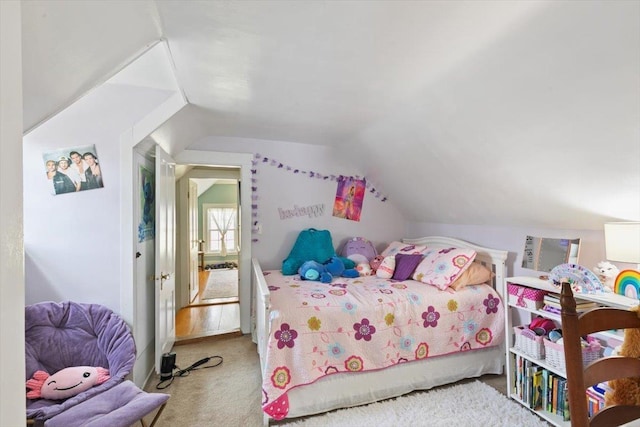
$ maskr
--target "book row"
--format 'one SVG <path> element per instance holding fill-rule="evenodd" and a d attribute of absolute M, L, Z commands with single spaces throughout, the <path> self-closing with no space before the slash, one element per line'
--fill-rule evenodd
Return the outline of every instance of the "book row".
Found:
<path fill-rule="evenodd" d="M 517 397 L 532 410 L 543 410 L 562 417 L 564 421 L 570 421 L 569 411 L 567 385 L 565 378 L 537 365 L 533 362 L 520 355 L 516 355 L 515 383 L 513 390 Z M 604 395 L 609 388 L 607 383 L 601 383 L 587 389 L 585 397 L 589 408 L 589 416 L 591 417 L 605 406 L 605 400 Z"/>
<path fill-rule="evenodd" d="M 569 420 L 569 412 L 568 397 L 566 383 L 566 379 L 550 371 L 539 366 L 522 356 L 516 355 L 515 377 L 514 392 L 523 403 L 533 410 L 543 410 L 560 416 L 565 421 Z"/>

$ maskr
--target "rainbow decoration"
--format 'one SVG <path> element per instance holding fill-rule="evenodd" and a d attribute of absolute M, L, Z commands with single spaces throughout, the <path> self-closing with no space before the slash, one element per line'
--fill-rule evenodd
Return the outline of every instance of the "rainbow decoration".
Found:
<path fill-rule="evenodd" d="M 622 295 L 635 299 L 640 299 L 640 272 L 633 270 L 622 270 L 616 278 L 614 286 L 614 293 Z"/>

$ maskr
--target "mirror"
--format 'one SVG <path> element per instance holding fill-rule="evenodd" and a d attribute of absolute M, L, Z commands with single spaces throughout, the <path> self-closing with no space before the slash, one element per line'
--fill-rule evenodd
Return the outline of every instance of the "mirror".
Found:
<path fill-rule="evenodd" d="M 580 239 L 568 239 L 546 238 L 527 236 L 523 258 L 522 267 L 543 272 L 548 272 L 558 265 L 566 263 L 577 264 L 578 262 Z"/>

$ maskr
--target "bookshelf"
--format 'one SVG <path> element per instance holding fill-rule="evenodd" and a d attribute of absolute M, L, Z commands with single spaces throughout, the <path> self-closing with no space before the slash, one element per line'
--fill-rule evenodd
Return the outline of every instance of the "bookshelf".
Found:
<path fill-rule="evenodd" d="M 549 394 L 547 385 L 554 383 L 547 378 L 554 378 L 560 388 L 566 375 L 563 369 L 551 364 L 543 358 L 539 359 L 533 357 L 528 353 L 514 346 L 516 341 L 514 327 L 522 325 L 528 325 L 533 318 L 539 316 L 553 320 L 561 329 L 561 319 L 560 314 L 553 313 L 531 305 L 523 306 L 509 299 L 508 286 L 510 284 L 555 294 L 559 294 L 560 290 L 545 280 L 533 277 L 509 277 L 504 280 L 503 293 L 506 299 L 505 329 L 507 340 L 505 347 L 506 351 L 506 363 L 507 391 L 508 397 L 528 408 L 553 425 L 561 427 L 570 427 L 570 421 L 566 420 L 565 414 L 554 412 L 554 399 L 556 410 L 562 397 L 561 391 Z M 621 295 L 608 293 L 601 295 L 593 295 L 581 294 L 577 298 L 595 303 L 599 306 L 605 306 L 628 309 L 638 304 L 638 301 Z M 622 341 L 621 331 L 610 331 L 597 334 L 599 339 L 610 342 Z M 533 404 L 539 397 L 533 390 L 534 382 L 543 389 L 542 401 L 537 405 Z M 540 384 L 539 379 L 535 380 L 536 375 L 548 379 Z"/>

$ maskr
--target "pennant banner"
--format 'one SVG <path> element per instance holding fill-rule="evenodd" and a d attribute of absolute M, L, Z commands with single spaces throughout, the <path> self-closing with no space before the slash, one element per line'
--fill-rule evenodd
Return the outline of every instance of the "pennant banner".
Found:
<path fill-rule="evenodd" d="M 257 236 L 259 227 L 258 214 L 259 199 L 258 192 L 258 182 L 257 178 L 258 170 L 258 166 L 269 166 L 278 168 L 296 175 L 301 175 L 309 177 L 307 178 L 341 183 L 346 182 L 354 182 L 358 181 L 359 185 L 363 185 L 366 191 L 382 202 L 386 202 L 388 198 L 373 186 L 365 177 L 327 174 L 323 174 L 319 172 L 303 170 L 283 163 L 275 159 L 266 157 L 256 153 L 252 161 L 251 177 L 252 185 L 252 233 L 254 236 L 251 241 L 258 242 Z"/>

